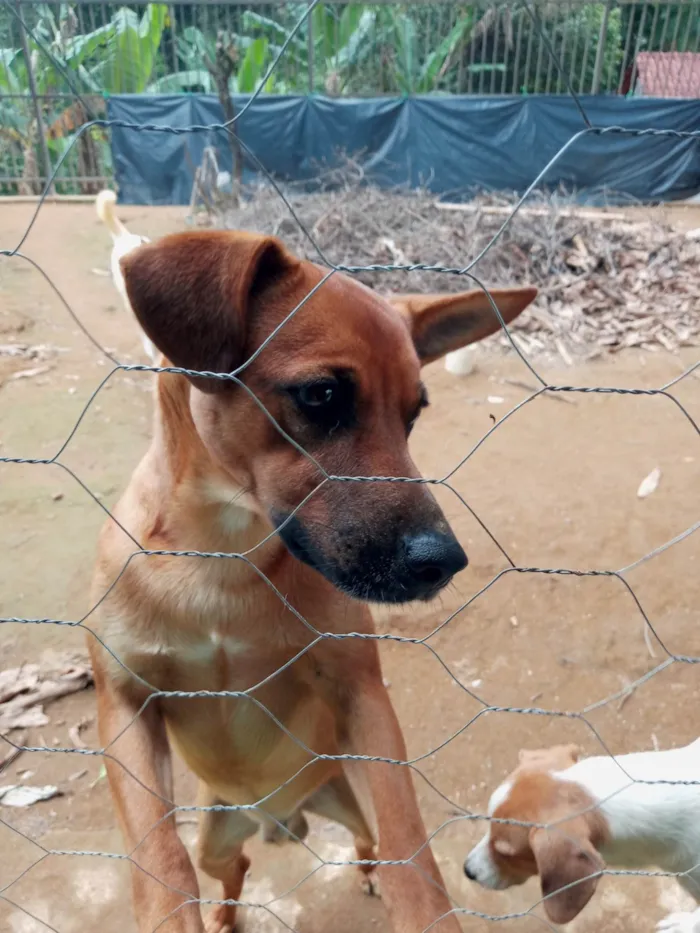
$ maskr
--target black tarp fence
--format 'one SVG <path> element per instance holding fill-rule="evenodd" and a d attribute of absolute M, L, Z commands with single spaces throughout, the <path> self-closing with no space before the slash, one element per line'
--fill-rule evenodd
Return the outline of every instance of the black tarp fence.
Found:
<path fill-rule="evenodd" d="M 563 96 L 486 97 L 470 96 L 357 99 L 261 95 L 235 124 L 238 135 L 268 172 L 281 181 L 311 182 L 349 154 L 360 160 L 368 181 L 383 186 L 422 186 L 451 201 L 467 198 L 477 190 L 523 192 L 555 156 L 586 124 L 571 98 Z M 547 173 L 540 188 L 562 188 L 584 203 L 623 203 L 632 199 L 644 202 L 683 199 L 700 193 L 700 139 L 656 134 L 652 131 L 700 132 L 700 100 L 679 100 L 585 96 L 580 101 L 596 130 L 617 126 L 635 133 L 588 132 L 575 139 Z M 108 98 L 108 119 L 134 124 L 199 130 L 174 134 L 124 126 L 112 126 L 110 142 L 121 204 L 188 204 L 192 191 L 194 168 L 200 163 L 205 146 L 215 146 L 221 169 L 231 171 L 231 157 L 225 131 L 206 128 L 224 119 L 217 98 L 207 95 L 121 95 Z M 247 97 L 233 97 L 237 113 L 245 105 Z M 246 177 L 251 180 L 257 172 L 246 159 Z"/>

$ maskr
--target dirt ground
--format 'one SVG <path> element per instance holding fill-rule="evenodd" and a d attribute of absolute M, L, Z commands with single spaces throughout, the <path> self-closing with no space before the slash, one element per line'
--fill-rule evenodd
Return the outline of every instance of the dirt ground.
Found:
<path fill-rule="evenodd" d="M 487 705 L 579 712 L 623 690 L 665 658 L 660 647 L 651 659 L 644 642 L 642 615 L 622 583 L 615 578 L 510 573 L 503 576 L 428 642 L 446 666 L 426 647 L 386 642 L 381 648 L 385 673 L 412 756 L 422 756 L 416 783 L 437 856 L 456 906 L 496 916 L 527 911 L 540 897 L 535 882 L 508 892 L 483 892 L 463 878 L 461 863 L 485 824 L 458 818 L 464 811 L 483 814 L 490 791 L 515 764 L 519 748 L 576 740 L 590 753 L 602 752 L 593 727 L 613 753 L 676 746 L 697 738 L 698 665 L 675 662 L 624 698 L 601 704 L 581 720 L 513 712 L 488 712 L 461 730 L 484 706 L 456 683 L 460 681 Z M 660 397 L 593 394 L 537 398 L 502 425 L 453 477 L 453 484 L 520 568 L 622 569 L 676 536 L 697 520 L 700 456 L 697 432 L 671 400 Z M 133 933 L 127 862 L 104 855 L 123 851 L 98 757 L 77 754 L 24 753 L 0 778 L 0 784 L 24 782 L 58 785 L 64 796 L 23 810 L 0 806 L 0 929 L 16 933 Z M 0 526 L 2 533 L 0 616 L 76 620 L 86 611 L 88 583 L 103 512 L 75 479 L 56 465 L 0 465 Z M 50 458 L 64 441 L 110 365 L 84 336 L 40 274 L 19 257 L 0 260 L 0 344 L 14 340 L 63 348 L 46 372 L 18 380 L 9 377 L 33 363 L 0 360 L 0 456 Z M 88 330 L 123 361 L 141 361 L 139 337 L 122 310 L 108 275 L 108 239 L 89 205 L 45 205 L 22 251 L 48 272 Z M 270 905 L 285 924 L 301 933 L 389 931 L 381 902 L 362 895 L 352 868 L 324 866 L 289 895 L 290 889 L 321 863 L 298 846 L 264 847 L 255 841 L 244 899 Z M 411 446 L 425 475 L 441 475 L 457 464 L 492 425 L 528 394 L 534 378 L 516 358 L 481 358 L 478 373 L 459 380 L 434 364 L 426 373 L 432 404 L 415 431 Z M 107 383 L 60 458 L 107 507 L 116 501 L 149 438 L 151 400 L 148 374 L 117 374 Z M 667 649 L 678 654 L 700 656 L 700 578 L 698 537 L 689 537 L 625 575 Z M 508 566 L 503 555 L 454 494 L 440 488 L 439 496 L 470 557 L 470 565 L 437 604 L 377 615 L 382 630 L 413 636 L 425 635 Z M 592 902 L 570 928 L 576 933 L 650 931 L 663 914 L 686 903 L 674 880 L 612 876 L 603 880 Z M 541 366 L 545 379 L 557 384 L 654 388 L 675 377 L 699 355 L 691 347 L 680 356 L 634 353 L 574 368 Z M 84 632 L 75 627 L 11 624 L 0 627 L 2 667 L 84 653 Z M 95 749 L 94 694 L 90 690 L 49 705 L 50 726 L 13 735 L 31 745 L 70 747 L 69 728 L 86 719 L 83 740 Z M 133 231 L 151 236 L 183 227 L 181 210 L 133 208 L 121 212 Z M 315 822 L 308 844 L 324 861 L 354 857 L 342 830 Z M 0 247 L 14 246 L 33 212 L 30 204 L 0 205 Z M 547 928 L 536 916 L 500 922 L 464 915 L 464 930 L 487 933 L 506 927 L 527 933 Z M 700 380 L 690 375 L 673 390 L 695 420 L 700 420 Z M 270 912 L 259 908 L 247 911 L 247 933 L 286 929 Z M 657 466 L 662 471 L 658 490 L 644 500 L 637 497 L 638 484 Z M 177 765 L 178 801 L 193 802 L 194 781 Z M 188 846 L 194 842 L 197 826 L 185 821 L 180 828 Z M 203 897 L 219 897 L 218 889 L 204 879 Z"/>

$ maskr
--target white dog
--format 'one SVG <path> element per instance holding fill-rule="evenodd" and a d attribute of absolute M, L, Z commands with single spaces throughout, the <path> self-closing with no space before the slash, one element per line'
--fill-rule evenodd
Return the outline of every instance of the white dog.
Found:
<path fill-rule="evenodd" d="M 116 194 L 110 190 L 103 190 L 96 197 L 96 210 L 99 218 L 108 228 L 112 237 L 113 245 L 110 262 L 112 278 L 126 309 L 136 323 L 127 295 L 123 277 L 120 266 L 120 260 L 136 248 L 150 241 L 145 237 L 130 233 L 116 216 L 114 208 L 116 203 Z M 151 362 L 156 363 L 157 352 L 149 339 L 139 328 L 144 349 Z"/>
<path fill-rule="evenodd" d="M 452 374 L 464 376 L 469 375 L 474 371 L 475 367 L 474 352 L 472 347 L 465 347 L 447 354 L 445 358 L 445 369 Z"/>
<path fill-rule="evenodd" d="M 545 910 L 552 923 L 569 923 L 584 907 L 593 894 L 604 866 L 632 869 L 654 867 L 679 874 L 678 882 L 700 903 L 700 739 L 685 747 L 673 750 L 581 759 L 577 746 L 560 746 L 544 750 L 520 752 L 520 765 L 492 795 L 488 814 L 496 819 L 540 825 L 527 827 L 507 822 L 490 822 L 489 830 L 465 860 L 464 870 L 467 877 L 490 889 L 504 889 L 539 874 Z M 700 907 L 696 911 L 670 914 L 656 928 L 664 933 L 700 933 Z"/>

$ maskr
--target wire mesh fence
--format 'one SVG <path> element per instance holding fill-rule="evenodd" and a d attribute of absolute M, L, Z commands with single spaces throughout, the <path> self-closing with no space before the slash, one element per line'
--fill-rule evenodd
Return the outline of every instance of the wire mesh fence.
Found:
<path fill-rule="evenodd" d="M 153 811 L 147 806 L 143 807 L 146 818 L 154 811 L 158 816 L 149 826 L 140 823 L 140 834 L 124 852 L 106 851 L 95 852 L 46 846 L 36 838 L 31 840 L 38 853 L 28 866 L 0 881 L 0 898 L 19 915 L 37 924 L 37 928 L 62 933 L 46 914 L 13 898 L 12 888 L 49 858 L 72 859 L 90 856 L 122 861 L 134 868 L 136 879 L 150 878 L 156 891 L 165 892 L 168 910 L 153 923 L 143 920 L 151 915 L 144 900 L 139 903 L 141 929 L 157 930 L 201 929 L 188 911 L 201 907 L 216 908 L 247 907 L 256 917 L 268 917 L 280 929 L 298 929 L 279 906 L 285 898 L 302 888 L 321 870 L 355 865 L 365 869 L 378 869 L 381 877 L 392 877 L 384 870 L 402 868 L 411 874 L 410 887 L 428 884 L 439 890 L 444 910 L 435 910 L 429 922 L 420 924 L 420 933 L 436 928 L 447 929 L 460 918 L 468 929 L 470 922 L 477 920 L 488 922 L 534 918 L 546 928 L 555 929 L 543 910 L 558 891 L 548 891 L 524 910 L 505 913 L 487 912 L 469 906 L 469 899 L 444 890 L 440 876 L 426 878 L 425 855 L 429 841 L 454 824 L 468 824 L 475 821 L 495 823 L 504 822 L 532 829 L 543 828 L 556 832 L 558 823 L 569 821 L 572 814 L 542 824 L 532 820 L 501 820 L 488 813 L 474 812 L 460 803 L 456 794 L 444 791 L 425 771 L 424 763 L 429 757 L 453 744 L 487 716 L 500 714 L 519 717 L 526 721 L 538 717 L 557 719 L 580 726 L 600 748 L 600 753 L 617 761 L 615 752 L 594 722 L 595 712 L 624 698 L 670 669 L 695 665 L 700 659 L 694 655 L 677 651 L 660 632 L 630 579 L 633 572 L 644 566 L 648 568 L 694 534 L 700 527 L 700 523 L 689 514 L 690 524 L 670 539 L 641 554 L 632 563 L 607 569 L 585 569 L 563 566 L 553 567 L 521 566 L 510 555 L 510 550 L 477 514 L 455 486 L 455 476 L 505 424 L 521 416 L 524 409 L 544 398 L 594 395 L 643 400 L 647 404 L 657 401 L 684 421 L 690 437 L 696 437 L 700 431 L 691 409 L 679 397 L 679 389 L 693 381 L 700 367 L 700 362 L 687 367 L 676 377 L 655 388 L 553 384 L 543 377 L 536 362 L 527 358 L 505 322 L 489 288 L 478 276 L 478 263 L 504 233 L 513 217 L 537 188 L 560 155 L 561 151 L 538 175 L 486 247 L 459 267 L 424 263 L 394 263 L 368 266 L 335 264 L 311 231 L 304 231 L 326 271 L 320 280 L 305 297 L 288 308 L 283 319 L 259 344 L 252 354 L 237 366 L 223 372 L 166 365 L 160 366 L 124 363 L 83 326 L 79 315 L 63 297 L 43 270 L 41 257 L 33 258 L 26 251 L 27 240 L 43 204 L 39 204 L 19 243 L 0 250 L 4 263 L 26 262 L 44 275 L 75 321 L 109 366 L 109 372 L 92 393 L 74 427 L 56 452 L 48 456 L 2 455 L 0 461 L 7 469 L 25 465 L 33 469 L 58 468 L 80 485 L 106 515 L 110 526 L 118 527 L 130 542 L 118 572 L 108 580 L 83 616 L 77 619 L 53 617 L 30 618 L 9 613 L 0 619 L 4 628 L 14 626 L 56 626 L 60 628 L 83 630 L 103 664 L 113 665 L 129 681 L 140 685 L 143 697 L 131 714 L 104 733 L 109 736 L 102 745 L 94 748 L 23 744 L 15 741 L 11 731 L 2 736 L 10 751 L 6 761 L 16 752 L 56 756 L 97 757 L 108 763 L 114 784 L 131 781 L 139 789 L 140 801 L 156 798 L 157 805 Z M 431 477 L 400 475 L 375 475 L 359 472 L 352 462 L 348 473 L 340 473 L 328 469 L 277 420 L 246 381 L 246 375 L 255 362 L 304 311 L 310 300 L 323 294 L 341 273 L 351 276 L 368 271 L 386 273 L 427 272 L 459 277 L 485 294 L 515 354 L 536 384 L 534 389 L 500 419 L 445 470 Z M 294 506 L 277 527 L 239 551 L 192 548 L 187 540 L 177 540 L 174 547 L 144 547 L 137 533 L 111 511 L 74 469 L 65 462 L 65 455 L 83 421 L 107 387 L 120 374 L 129 374 L 148 379 L 148 373 L 165 374 L 232 385 L 250 399 L 282 439 L 314 472 L 313 488 Z M 385 632 L 345 630 L 332 627 L 327 621 L 310 619 L 259 567 L 256 560 L 267 544 L 285 531 L 312 501 L 330 487 L 347 487 L 350 498 L 363 488 L 387 489 L 398 485 L 424 485 L 446 491 L 474 516 L 499 551 L 500 566 L 489 582 L 434 625 L 428 633 L 418 637 L 390 630 Z M 508 577 L 521 576 L 559 580 L 568 578 L 605 580 L 620 590 L 637 616 L 654 661 L 634 682 L 573 710 L 554 709 L 536 705 L 494 704 L 481 694 L 477 680 L 469 683 L 455 669 L 454 660 L 434 647 L 439 636 L 455 625 L 455 620 L 467 618 L 497 585 Z M 212 565 L 244 565 L 257 575 L 269 590 L 271 600 L 302 633 L 293 650 L 276 666 L 250 678 L 254 683 L 244 689 L 231 689 L 227 680 L 222 689 L 212 689 L 211 684 L 192 686 L 192 682 L 184 684 L 155 683 L 127 657 L 128 650 L 95 623 L 111 599 L 120 594 L 120 587 L 133 580 L 137 567 L 146 564 L 163 568 L 165 560 L 183 567 L 202 562 Z M 272 683 L 279 682 L 292 667 L 316 657 L 330 645 L 342 659 L 355 645 L 367 642 L 402 645 L 415 652 L 422 651 L 434 658 L 447 678 L 475 705 L 475 711 L 455 729 L 425 752 L 413 755 L 392 753 L 387 747 L 356 747 L 349 751 L 319 751 L 319 746 L 302 738 L 286 710 L 268 706 L 261 698 Z M 254 708 L 265 728 L 276 730 L 301 752 L 300 763 L 268 791 L 245 803 L 233 803 L 221 800 L 183 806 L 175 803 L 167 778 L 154 787 L 120 758 L 120 742 L 127 733 L 150 721 L 156 709 L 167 708 L 174 717 L 174 704 L 206 704 L 212 701 L 226 702 L 232 711 L 247 703 Z M 318 853 L 303 837 L 302 831 L 269 804 L 272 799 L 311 768 L 330 764 L 367 767 L 388 766 L 392 772 L 408 773 L 427 785 L 451 807 L 452 811 L 422 844 L 409 852 L 399 854 L 380 837 L 378 852 L 358 852 L 356 858 L 334 858 Z M 161 828 L 171 826 L 172 818 L 193 813 L 213 819 L 222 814 L 246 819 L 250 815 L 256 815 L 265 823 L 270 833 L 299 840 L 315 862 L 314 866 L 282 894 L 250 900 L 238 892 L 232 897 L 225 883 L 223 898 L 206 898 L 181 883 L 182 874 L 174 873 L 172 863 L 163 862 Z M 296 9 L 296 20 L 266 67 L 247 106 L 251 106 L 280 66 L 319 4 Z M 668 876 L 691 881 L 698 865 L 692 861 L 674 870 L 599 868 L 591 876 L 613 875 Z M 567 77 L 547 26 L 535 9 L 524 4 L 547 55 L 551 56 L 557 80 Z M 696 779 L 649 780 L 632 775 L 618 762 L 623 781 L 609 796 L 616 797 L 632 786 L 658 783 L 665 784 L 700 785 L 700 773 Z M 95 116 L 79 126 L 62 158 L 67 159 L 83 138 L 110 130 L 110 122 Z M 600 129 L 590 124 L 583 102 L 576 96 L 575 88 L 569 87 L 574 92 L 572 106 L 578 106 L 582 129 L 564 148 L 569 149 L 585 134 L 628 133 L 623 127 Z M 21 23 L 29 39 L 36 40 L 33 23 L 25 18 L 25 3 L 16 9 L 16 20 Z M 167 126 L 141 125 L 130 127 L 134 132 L 165 133 L 176 131 Z M 233 134 L 240 112 L 232 123 L 209 127 L 189 127 L 188 132 L 200 132 L 217 128 Z M 395 929 L 409 929 L 408 922 L 397 926 L 401 914 L 395 898 L 387 899 L 393 914 Z M 13 820 L 3 817 L 1 821 L 6 831 L 31 839 L 27 832 L 13 827 Z M 43 193 L 46 197 L 62 166 L 61 160 L 53 165 L 53 177 L 47 178 Z M 679 138 L 700 140 L 700 132 L 676 134 Z M 661 132 L 650 127 L 637 136 L 652 136 Z M 292 206 L 287 203 L 292 222 L 299 223 Z M 416 919 L 412 917 L 413 929 L 419 930 Z M 57 60 L 49 55 L 49 60 L 54 68 Z M 130 821 L 122 812 L 122 822 Z"/>
<path fill-rule="evenodd" d="M 681 97 L 698 92 L 695 56 L 700 48 L 700 6 L 697 1 L 592 3 L 587 0 L 561 0 L 533 5 L 535 20 L 521 6 L 503 2 L 459 4 L 442 0 L 436 3 L 318 4 L 297 30 L 293 41 L 266 83 L 264 91 L 280 94 L 327 94 L 333 96 L 415 95 L 435 92 L 479 95 L 588 93 L 627 94 L 638 90 L 648 95 Z M 112 174 L 108 127 L 94 127 L 73 145 L 72 132 L 86 120 L 85 101 L 93 115 L 105 117 L 105 97 L 116 94 L 170 94 L 217 93 L 216 50 L 223 43 L 230 51 L 233 66 L 226 80 L 231 93 L 252 93 L 298 17 L 299 4 L 186 3 L 159 4 L 136 2 L 127 7 L 101 1 L 70 4 L 23 0 L 0 7 L 0 194 L 38 194 L 58 159 L 63 165 L 55 180 L 59 194 L 93 194 Z M 666 52 L 676 57 L 669 62 L 640 63 L 648 52 Z M 30 37 L 20 28 L 18 13 L 32 30 Z M 550 51 L 555 53 L 561 66 L 556 68 Z M 74 100 L 77 88 L 84 102 Z"/>

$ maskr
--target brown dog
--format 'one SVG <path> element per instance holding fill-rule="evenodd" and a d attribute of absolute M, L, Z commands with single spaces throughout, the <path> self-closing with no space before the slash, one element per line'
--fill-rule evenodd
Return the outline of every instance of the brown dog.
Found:
<path fill-rule="evenodd" d="M 158 375 L 155 437 L 114 514 L 145 550 L 244 554 L 246 558 L 134 554 L 134 543 L 115 522 L 108 522 L 101 537 L 94 589 L 96 628 L 108 651 L 92 639 L 101 742 L 108 751 L 108 775 L 127 849 L 132 854 L 135 909 L 141 933 L 201 933 L 196 873 L 174 827 L 169 739 L 201 781 L 201 805 L 224 804 L 247 808 L 205 811 L 199 835 L 199 866 L 223 884 L 223 900 L 238 900 L 248 862 L 241 845 L 262 824 L 269 834 L 304 831 L 303 810 L 336 820 L 355 833 L 359 858 L 412 862 L 379 868 L 380 881 L 395 933 L 420 933 L 446 915 L 438 930 L 453 933 L 459 929 L 430 850 L 408 768 L 381 761 L 338 761 L 340 754 L 405 760 L 405 743 L 381 677 L 376 641 L 343 635 L 374 632 L 365 599 L 393 603 L 430 598 L 466 565 L 466 557 L 425 484 L 328 480 L 297 510 L 324 478 L 316 463 L 330 475 L 418 477 L 406 445 L 411 426 L 427 402 L 419 366 L 497 330 L 496 318 L 484 294 L 401 298 L 390 302 L 338 273 L 317 291 L 240 375 L 247 389 L 226 381 L 168 373 Z M 289 254 L 279 242 L 268 237 L 220 232 L 176 235 L 139 248 L 121 262 L 130 304 L 148 337 L 175 367 L 229 373 L 246 360 L 324 276 L 322 270 Z M 528 288 L 493 293 L 505 321 L 511 321 L 537 294 Z M 230 932 L 235 922 L 235 904 L 217 905 L 205 923 L 208 933 Z M 171 696 L 178 691 L 250 691 L 246 696 Z"/>

